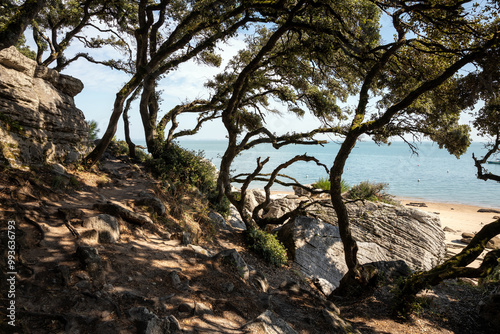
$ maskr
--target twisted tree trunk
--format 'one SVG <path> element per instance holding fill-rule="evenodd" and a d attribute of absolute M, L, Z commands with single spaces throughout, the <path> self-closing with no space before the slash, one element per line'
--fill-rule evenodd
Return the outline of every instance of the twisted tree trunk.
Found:
<path fill-rule="evenodd" d="M 16 10 L 16 14 L 2 27 L 0 27 L 0 50 L 4 49 L 16 44 L 21 36 L 24 32 L 27 27 L 45 5 L 47 1 L 45 0 L 28 0 Z"/>

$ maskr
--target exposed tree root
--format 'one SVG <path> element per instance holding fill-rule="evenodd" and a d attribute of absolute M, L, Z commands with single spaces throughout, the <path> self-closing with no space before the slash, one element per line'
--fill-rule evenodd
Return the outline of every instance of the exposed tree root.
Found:
<path fill-rule="evenodd" d="M 458 278 L 460 277 L 475 278 L 484 277 L 490 274 L 495 267 L 499 265 L 500 254 L 500 250 L 495 250 L 488 252 L 479 268 L 470 268 L 466 266 L 472 263 L 483 251 L 488 241 L 500 233 L 500 218 L 498 220 L 485 226 L 476 234 L 467 247 L 458 254 L 449 259 L 442 264 L 426 272 L 417 272 L 409 277 L 399 285 L 399 290 L 395 297 L 395 315 L 405 317 L 409 314 L 418 292 L 427 287 L 436 285 L 446 279 Z"/>

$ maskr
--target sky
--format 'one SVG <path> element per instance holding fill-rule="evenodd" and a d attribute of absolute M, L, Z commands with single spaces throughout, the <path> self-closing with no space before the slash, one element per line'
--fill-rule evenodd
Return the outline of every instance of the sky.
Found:
<path fill-rule="evenodd" d="M 85 60 L 80 59 L 61 72 L 79 79 L 84 83 L 84 90 L 75 97 L 76 106 L 83 111 L 86 119 L 97 121 L 101 136 L 106 128 L 111 114 L 116 93 L 131 78 L 128 74 L 99 65 L 90 63 Z M 219 47 L 223 60 L 222 65 L 218 68 L 196 63 L 192 61 L 183 64 L 160 81 L 159 88 L 162 92 L 162 99 L 160 117 L 169 110 L 178 104 L 198 98 L 209 98 L 209 91 L 204 86 L 205 82 L 224 69 L 225 65 L 238 51 L 244 47 L 244 35 L 239 35 Z M 273 132 L 280 133 L 295 131 L 305 131 L 313 129 L 320 125 L 319 121 L 309 114 L 300 119 L 287 113 L 285 117 L 274 115 L 268 116 L 265 123 Z M 205 124 L 199 133 L 188 139 L 201 140 L 223 140 L 226 135 L 226 131 L 220 120 Z M 134 141 L 144 142 L 144 133 L 138 109 L 137 102 L 129 113 L 131 137 Z M 119 55 L 116 50 L 110 47 L 100 49 L 90 51 L 97 60 L 117 59 Z M 179 117 L 180 123 L 179 130 L 192 128 L 195 124 L 195 115 Z M 394 33 L 387 19 L 382 19 L 382 36 L 385 41 L 391 40 Z M 67 50 L 67 56 L 86 51 L 76 40 Z M 124 139 L 123 121 L 120 119 L 116 136 L 120 139 Z M 465 115 L 461 121 L 466 124 L 470 123 L 470 117 Z M 28 38 L 32 34 L 27 31 L 28 43 L 33 47 L 33 42 Z M 472 134 L 475 141 L 479 140 L 476 134 Z M 327 137 L 323 139 L 336 139 Z"/>
<path fill-rule="evenodd" d="M 127 74 L 101 66 L 89 63 L 84 60 L 79 60 L 61 72 L 79 78 L 84 84 L 84 90 L 74 98 L 77 107 L 83 111 L 87 120 L 95 120 L 103 133 L 107 125 L 113 106 L 115 95 L 129 78 Z M 194 60 L 181 64 L 178 69 L 161 80 L 158 87 L 162 92 L 161 115 L 177 105 L 194 99 L 209 98 L 209 90 L 204 87 L 204 83 L 223 70 L 228 61 L 245 45 L 241 36 L 221 46 L 221 54 L 223 58 L 223 64 L 218 68 L 196 63 Z M 266 122 L 268 126 L 278 133 L 285 133 L 291 131 L 302 131 L 306 129 L 313 129 L 321 123 L 309 114 L 300 119 L 288 115 L 284 117 L 270 115 Z M 205 125 L 198 134 L 188 139 L 201 140 L 216 140 L 225 138 L 226 130 L 220 121 L 214 121 Z M 135 140 L 144 140 L 144 134 L 137 104 L 129 114 L 130 118 L 131 138 Z M 195 124 L 195 118 L 192 114 L 179 117 L 180 125 L 178 130 L 192 128 Z M 115 50 L 101 50 L 100 60 L 115 55 Z M 124 139 L 123 123 L 121 118 L 116 136 L 120 139 Z M 75 47 L 74 51 L 70 49 L 70 53 L 83 51 Z"/>

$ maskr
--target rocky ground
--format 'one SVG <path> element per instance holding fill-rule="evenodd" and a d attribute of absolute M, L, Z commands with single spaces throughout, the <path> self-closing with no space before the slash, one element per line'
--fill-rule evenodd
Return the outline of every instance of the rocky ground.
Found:
<path fill-rule="evenodd" d="M 271 267 L 245 248 L 243 233 L 209 219 L 203 201 L 195 191 L 184 190 L 168 194 L 161 193 L 158 183 L 149 177 L 143 166 L 131 163 L 125 158 L 110 157 L 92 172 L 45 167 L 35 172 L 3 171 L 0 175 L 1 244 L 3 250 L 8 240 L 8 221 L 16 220 L 15 295 L 15 328 L 6 324 L 6 307 L 1 309 L 1 331 L 24 333 L 283 333 L 337 333 L 352 330 L 350 323 L 361 333 L 496 333 L 494 329 L 481 320 L 478 310 L 487 291 L 470 282 L 449 281 L 421 294 L 417 311 L 409 321 L 398 321 L 391 317 L 391 286 L 383 285 L 368 296 L 355 300 L 336 300 L 330 303 L 293 264 L 284 268 Z M 110 214 L 117 217 L 115 229 L 96 233 L 89 218 L 100 214 Z M 8 305 L 10 299 L 3 293 L 1 305 Z M 7 257 L 6 249 L 0 261 L 5 269 Z M 9 289 L 6 280 L 2 280 L 2 292 Z M 166 212 L 162 213 L 158 200 L 163 202 Z"/>

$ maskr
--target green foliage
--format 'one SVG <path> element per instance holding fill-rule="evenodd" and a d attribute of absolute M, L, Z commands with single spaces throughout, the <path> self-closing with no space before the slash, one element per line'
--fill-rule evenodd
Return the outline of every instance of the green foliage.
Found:
<path fill-rule="evenodd" d="M 206 195 L 211 207 L 216 211 L 226 218 L 229 216 L 230 210 L 230 206 L 231 204 L 228 198 L 224 195 L 220 204 L 217 200 L 218 193 L 214 190 L 213 190 L 207 194 Z"/>
<path fill-rule="evenodd" d="M 166 180 L 171 184 L 191 185 L 199 189 L 201 193 L 205 194 L 211 205 L 215 210 L 226 216 L 229 211 L 229 201 L 225 197 L 221 203 L 216 202 L 217 194 L 216 190 L 217 182 L 217 171 L 215 166 L 209 160 L 205 159 L 203 151 L 198 152 L 187 150 L 181 147 L 176 142 L 169 145 L 163 145 L 160 152 L 159 159 L 151 160 L 151 166 L 155 174 L 160 178 Z"/>
<path fill-rule="evenodd" d="M 319 178 L 319 180 L 315 183 L 312 186 L 315 188 L 329 191 L 331 187 L 331 185 L 330 181 L 326 178 Z M 344 180 L 341 180 L 341 193 L 343 193 L 349 190 L 350 188 L 349 184 Z"/>
<path fill-rule="evenodd" d="M 18 41 L 15 45 L 19 52 L 28 58 L 33 59 L 31 60 L 36 60 L 36 52 L 35 52 L 29 48 L 30 47 L 26 45 L 26 39 L 24 35 L 21 35 Z"/>
<path fill-rule="evenodd" d="M 248 239 L 251 249 L 264 258 L 268 262 L 276 266 L 280 267 L 287 264 L 288 260 L 287 256 L 287 252 L 285 246 L 277 239 L 275 235 L 271 234 L 259 229 L 251 229 L 248 233 Z"/>
<path fill-rule="evenodd" d="M 479 110 L 476 114 L 476 120 L 474 121 L 474 125 L 479 131 L 479 135 L 486 137 L 490 136 L 493 137 L 500 135 L 500 98 L 495 98 L 497 99 L 492 99 L 486 103 L 484 107 Z"/>
<path fill-rule="evenodd" d="M 330 181 L 326 178 L 319 178 L 317 182 L 312 185 L 315 188 L 325 190 L 330 190 L 331 186 L 331 185 Z"/>
<path fill-rule="evenodd" d="M 89 126 L 89 138 L 92 142 L 93 141 L 99 138 L 97 136 L 100 131 L 99 127 L 98 129 L 98 124 L 96 121 L 92 120 L 88 121 L 86 121 Z"/>
<path fill-rule="evenodd" d="M 205 159 L 202 151 L 196 152 L 184 149 L 176 143 L 172 143 L 169 145 L 164 145 L 161 150 L 159 159 L 156 159 L 153 163 L 154 170 L 160 177 L 168 180 L 172 183 L 178 182 L 191 185 L 197 187 L 203 194 L 208 192 L 216 187 L 216 170 L 212 163 Z"/>
<path fill-rule="evenodd" d="M 112 60 L 98 61 L 85 51 L 68 58 L 66 54 L 68 46 L 75 42 L 81 43 L 87 49 L 95 49 L 109 46 L 126 53 L 129 48 L 123 38 L 118 37 L 124 29 L 133 30 L 134 23 L 129 21 L 129 17 L 135 13 L 137 6 L 134 2 L 118 0 L 110 1 L 72 1 L 52 0 L 46 4 L 31 23 L 34 39 L 38 50 L 37 61 L 46 67 L 56 61 L 55 70 L 60 71 L 82 56 L 88 61 L 101 64 L 116 69 L 122 69 L 127 66 L 120 60 Z M 90 36 L 88 32 L 94 29 L 100 30 L 98 36 Z M 94 25 L 98 22 L 110 29 L 99 29 Z M 43 54 L 48 50 L 48 55 Z"/>
<path fill-rule="evenodd" d="M 352 186 L 348 194 L 348 198 L 355 200 L 358 199 L 366 200 L 376 202 L 384 202 L 389 204 L 393 203 L 392 196 L 386 193 L 385 190 L 388 184 L 384 183 L 372 183 L 368 181 L 364 181 L 357 185 Z"/>
<path fill-rule="evenodd" d="M 136 150 L 136 156 L 138 160 L 144 163 L 145 162 L 147 162 L 150 157 L 149 157 L 148 153 L 144 150 L 136 147 L 135 152 Z"/>
<path fill-rule="evenodd" d="M 112 141 L 108 147 L 109 150 L 115 155 L 128 155 L 129 151 L 129 149 L 128 145 L 125 141 L 121 140 L 119 140 L 115 137 L 113 137 Z"/>

